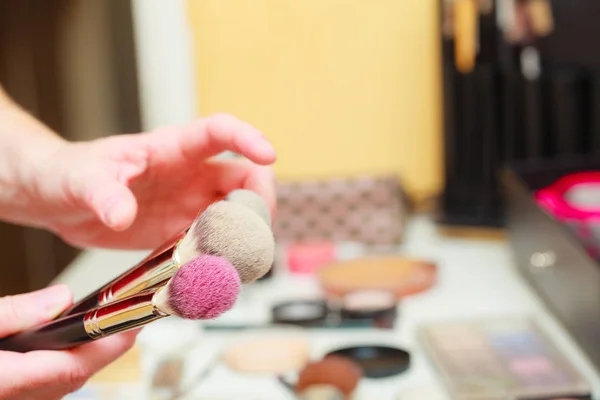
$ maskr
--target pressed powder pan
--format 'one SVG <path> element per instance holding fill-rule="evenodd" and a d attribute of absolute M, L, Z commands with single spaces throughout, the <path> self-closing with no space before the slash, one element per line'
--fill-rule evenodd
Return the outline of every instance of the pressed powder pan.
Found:
<path fill-rule="evenodd" d="M 306 327 L 323 326 L 326 322 L 330 310 L 326 302 L 321 300 L 296 300 L 294 301 L 288 301 L 277 304 L 272 309 L 272 319 L 274 323 L 281 324 L 289 324 L 298 325 Z"/>
<path fill-rule="evenodd" d="M 337 349 L 328 353 L 327 356 L 334 355 L 348 357 L 360 365 L 366 378 L 384 378 L 403 373 L 410 367 L 410 354 L 402 349 L 384 346 L 368 345 Z"/>
<path fill-rule="evenodd" d="M 304 327 L 368 327 L 393 328 L 397 315 L 397 300 L 394 293 L 386 290 L 367 289 L 347 293 L 337 302 L 329 303 L 325 300 L 314 299 L 310 300 L 292 300 L 276 304 L 272 309 L 272 322 L 279 324 L 298 325 Z"/>
<path fill-rule="evenodd" d="M 347 322 L 352 321 L 365 321 L 370 326 L 389 329 L 393 328 L 398 314 L 397 309 L 397 302 L 396 295 L 392 292 L 387 290 L 371 289 L 367 289 L 347 293 L 343 298 L 342 296 L 340 310 L 340 319 Z"/>
<path fill-rule="evenodd" d="M 342 297 L 351 292 L 369 289 L 386 290 L 393 292 L 398 298 L 419 293 L 432 287 L 436 281 L 437 270 L 436 265 L 428 261 L 398 257 L 370 257 L 332 264 L 319 270 L 318 277 L 323 290 L 331 296 Z"/>
<path fill-rule="evenodd" d="M 395 294 L 387 290 L 371 289 L 366 289 L 347 293 L 347 294 L 342 297 L 341 306 L 341 310 L 349 314 L 364 315 L 376 314 L 380 312 L 396 308 L 397 304 L 397 300 Z"/>
<path fill-rule="evenodd" d="M 233 370 L 241 373 L 262 374 L 283 374 L 301 369 L 309 361 L 310 344 L 302 329 L 282 327 L 276 331 L 265 330 L 254 331 L 240 335 L 235 341 L 226 348 L 222 356 L 224 363 Z"/>

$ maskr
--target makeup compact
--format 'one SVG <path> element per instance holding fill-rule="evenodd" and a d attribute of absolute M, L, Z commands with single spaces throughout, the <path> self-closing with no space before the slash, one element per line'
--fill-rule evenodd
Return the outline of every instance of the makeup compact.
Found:
<path fill-rule="evenodd" d="M 365 377 L 370 378 L 385 378 L 400 374 L 406 371 L 410 366 L 411 358 L 409 353 L 399 348 L 385 346 L 371 345 L 356 346 L 337 349 L 329 352 L 326 356 L 337 356 L 346 357 L 352 360 L 362 368 Z"/>
<path fill-rule="evenodd" d="M 330 310 L 326 302 L 322 300 L 297 300 L 293 301 L 288 301 L 277 304 L 272 308 L 272 319 L 273 323 L 282 324 L 289 324 L 307 327 L 324 326 L 328 317 Z"/>
<path fill-rule="evenodd" d="M 347 357 L 333 356 L 327 356 L 321 360 L 314 362 L 308 363 L 299 373 L 297 382 L 293 389 L 297 395 L 299 400 L 347 400 L 351 399 L 363 375 L 361 367 Z"/>
<path fill-rule="evenodd" d="M 505 399 L 528 400 L 591 399 L 591 389 L 587 382 L 534 321 L 524 318 L 431 324 L 421 327 L 419 331 L 419 339 L 431 361 L 440 375 L 453 400 L 501 400 Z"/>
<path fill-rule="evenodd" d="M 389 256 L 375 256 L 335 263 L 322 268 L 318 272 L 318 278 L 322 288 L 330 297 L 343 297 L 352 292 L 367 290 L 384 290 L 394 293 L 397 299 L 407 296 L 417 294 L 429 289 L 436 283 L 437 271 L 436 265 L 428 261 Z"/>
<path fill-rule="evenodd" d="M 379 328 L 393 329 L 397 316 L 397 300 L 395 294 L 388 290 L 366 289 L 364 290 L 357 290 L 346 294 L 341 298 L 339 315 L 342 323 L 358 323 L 362 322 L 367 325 Z"/>
<path fill-rule="evenodd" d="M 332 299 L 294 300 L 285 301 L 274 305 L 271 311 L 272 323 L 278 324 L 295 325 L 310 328 L 369 328 L 392 329 L 395 324 L 397 316 L 397 300 L 395 294 L 387 290 L 368 289 L 350 292 L 339 298 Z"/>
<path fill-rule="evenodd" d="M 265 374 L 284 374 L 299 370 L 308 362 L 310 347 L 309 342 L 301 329 L 280 327 L 277 331 L 254 331 L 241 335 L 225 349 L 222 358 L 225 364 L 233 370 L 242 373 Z"/>

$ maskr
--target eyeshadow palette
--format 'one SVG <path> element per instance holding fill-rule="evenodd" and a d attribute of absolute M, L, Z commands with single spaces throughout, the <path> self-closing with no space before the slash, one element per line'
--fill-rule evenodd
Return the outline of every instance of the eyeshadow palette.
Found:
<path fill-rule="evenodd" d="M 419 331 L 419 340 L 442 379 L 453 400 L 557 400 L 592 399 L 590 387 L 586 381 L 535 321 L 523 318 L 470 321 L 448 323 L 430 324 L 422 326 Z"/>

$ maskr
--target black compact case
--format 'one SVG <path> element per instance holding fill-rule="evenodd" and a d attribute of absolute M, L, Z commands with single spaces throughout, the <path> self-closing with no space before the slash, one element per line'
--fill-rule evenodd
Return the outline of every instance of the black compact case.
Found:
<path fill-rule="evenodd" d="M 600 370 L 600 264 L 589 255 L 584 246 L 570 230 L 539 207 L 536 203 L 534 195 L 536 191 L 549 185 L 563 176 L 576 172 L 600 170 L 600 156 L 585 158 L 575 158 L 531 163 L 513 164 L 503 171 L 501 179 L 507 205 L 507 225 L 509 237 L 519 271 L 549 309 L 561 322 L 597 369 Z"/>

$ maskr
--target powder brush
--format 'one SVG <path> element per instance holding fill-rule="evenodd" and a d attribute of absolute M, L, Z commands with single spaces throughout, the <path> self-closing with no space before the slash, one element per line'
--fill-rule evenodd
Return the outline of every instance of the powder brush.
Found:
<path fill-rule="evenodd" d="M 60 317 L 87 311 L 94 307 L 124 298 L 162 284 L 172 277 L 181 265 L 198 256 L 206 254 L 224 257 L 233 264 L 240 276 L 242 283 L 250 283 L 266 274 L 272 266 L 275 248 L 273 234 L 270 227 L 270 217 L 267 206 L 259 195 L 249 190 L 237 190 L 230 193 L 225 199 L 211 204 L 185 229 L 154 251 L 142 261 L 101 288 L 92 293 L 62 313 Z"/>
<path fill-rule="evenodd" d="M 193 259 L 179 268 L 175 274 L 165 285 L 143 291 L 111 303 L 93 308 L 85 312 L 71 315 L 13 335 L 0 340 L 0 350 L 18 352 L 25 352 L 39 350 L 64 350 L 118 333 L 141 327 L 159 319 L 172 315 L 194 320 L 215 318 L 231 308 L 235 303 L 241 287 L 239 275 L 231 263 L 222 257 L 204 255 Z"/>

